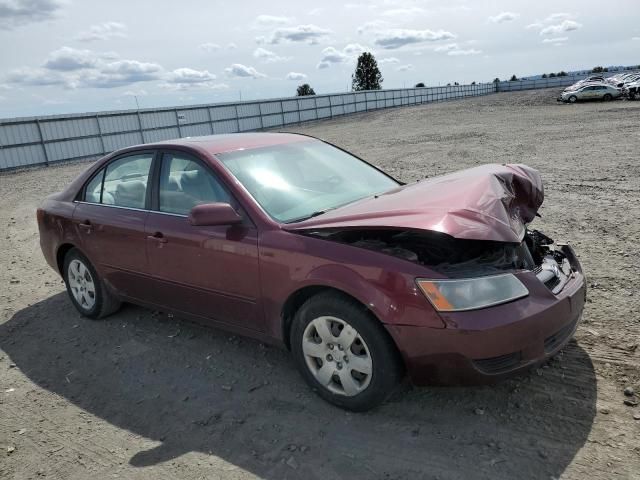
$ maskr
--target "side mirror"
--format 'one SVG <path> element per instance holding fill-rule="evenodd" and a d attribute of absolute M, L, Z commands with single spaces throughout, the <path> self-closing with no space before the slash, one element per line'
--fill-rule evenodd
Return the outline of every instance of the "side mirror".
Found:
<path fill-rule="evenodd" d="M 189 215 L 189 222 L 194 226 L 209 226 L 232 225 L 242 223 L 242 218 L 233 208 L 229 203 L 210 203 L 208 204 L 201 204 L 192 208 Z"/>

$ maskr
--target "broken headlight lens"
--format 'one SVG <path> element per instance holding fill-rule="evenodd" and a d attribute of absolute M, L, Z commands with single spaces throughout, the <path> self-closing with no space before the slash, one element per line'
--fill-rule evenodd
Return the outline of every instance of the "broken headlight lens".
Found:
<path fill-rule="evenodd" d="M 512 274 L 502 274 L 491 276 L 463 279 L 430 280 L 422 279 L 417 279 L 417 284 L 425 295 L 438 311 L 448 312 L 472 310 L 479 309 L 504 303 L 527 296 L 529 292 L 525 286 Z"/>

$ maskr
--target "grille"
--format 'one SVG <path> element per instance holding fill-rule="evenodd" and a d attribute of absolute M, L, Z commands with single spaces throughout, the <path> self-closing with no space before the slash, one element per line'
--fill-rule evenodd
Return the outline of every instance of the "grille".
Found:
<path fill-rule="evenodd" d="M 567 340 L 572 333 L 574 329 L 576 324 L 576 319 L 569 324 L 563 327 L 555 333 L 545 339 L 544 344 L 544 350 L 548 353 L 556 349 Z"/>
<path fill-rule="evenodd" d="M 560 279 L 558 277 L 554 276 L 554 277 L 544 283 L 546 287 L 550 290 L 552 290 L 560 283 Z"/>
<path fill-rule="evenodd" d="M 522 361 L 522 355 L 520 351 L 499 356 L 482 359 L 477 359 L 472 361 L 476 368 L 486 374 L 497 374 L 509 371 L 517 367 Z"/>

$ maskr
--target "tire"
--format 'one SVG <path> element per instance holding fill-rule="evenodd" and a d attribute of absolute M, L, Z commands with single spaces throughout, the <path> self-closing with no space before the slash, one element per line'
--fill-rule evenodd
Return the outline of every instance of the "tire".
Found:
<path fill-rule="evenodd" d="M 370 410 L 385 401 L 393 392 L 403 378 L 403 364 L 395 345 L 381 323 L 368 312 L 365 307 L 345 296 L 332 292 L 319 294 L 307 300 L 295 314 L 290 334 L 291 350 L 297 367 L 305 380 L 314 391 L 325 400 L 341 408 L 358 412 Z"/>
<path fill-rule="evenodd" d="M 603 101 L 607 102 L 612 100 L 612 95 L 607 93 L 603 97 Z"/>
<path fill-rule="evenodd" d="M 569 103 L 576 103 L 578 99 L 577 98 L 575 95 L 573 95 L 569 97 L 568 100 Z"/>
<path fill-rule="evenodd" d="M 105 285 L 98 275 L 90 261 L 78 249 L 74 248 L 66 253 L 63 268 L 63 277 L 70 299 L 77 310 L 84 316 L 91 319 L 98 319 L 106 317 L 120 308 L 121 303 L 117 298 Z"/>

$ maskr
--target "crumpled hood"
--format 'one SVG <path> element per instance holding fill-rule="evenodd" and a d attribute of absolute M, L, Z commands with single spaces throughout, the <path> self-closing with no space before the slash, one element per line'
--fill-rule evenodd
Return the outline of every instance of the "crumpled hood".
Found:
<path fill-rule="evenodd" d="M 507 242 L 521 242 L 525 232 L 525 225 L 533 220 L 544 198 L 542 180 L 537 170 L 518 164 L 488 164 L 407 185 L 375 197 L 366 198 L 304 221 L 287 225 L 283 228 L 291 231 L 342 228 L 392 228 L 426 230 L 444 233 L 460 239 L 489 240 Z"/>

